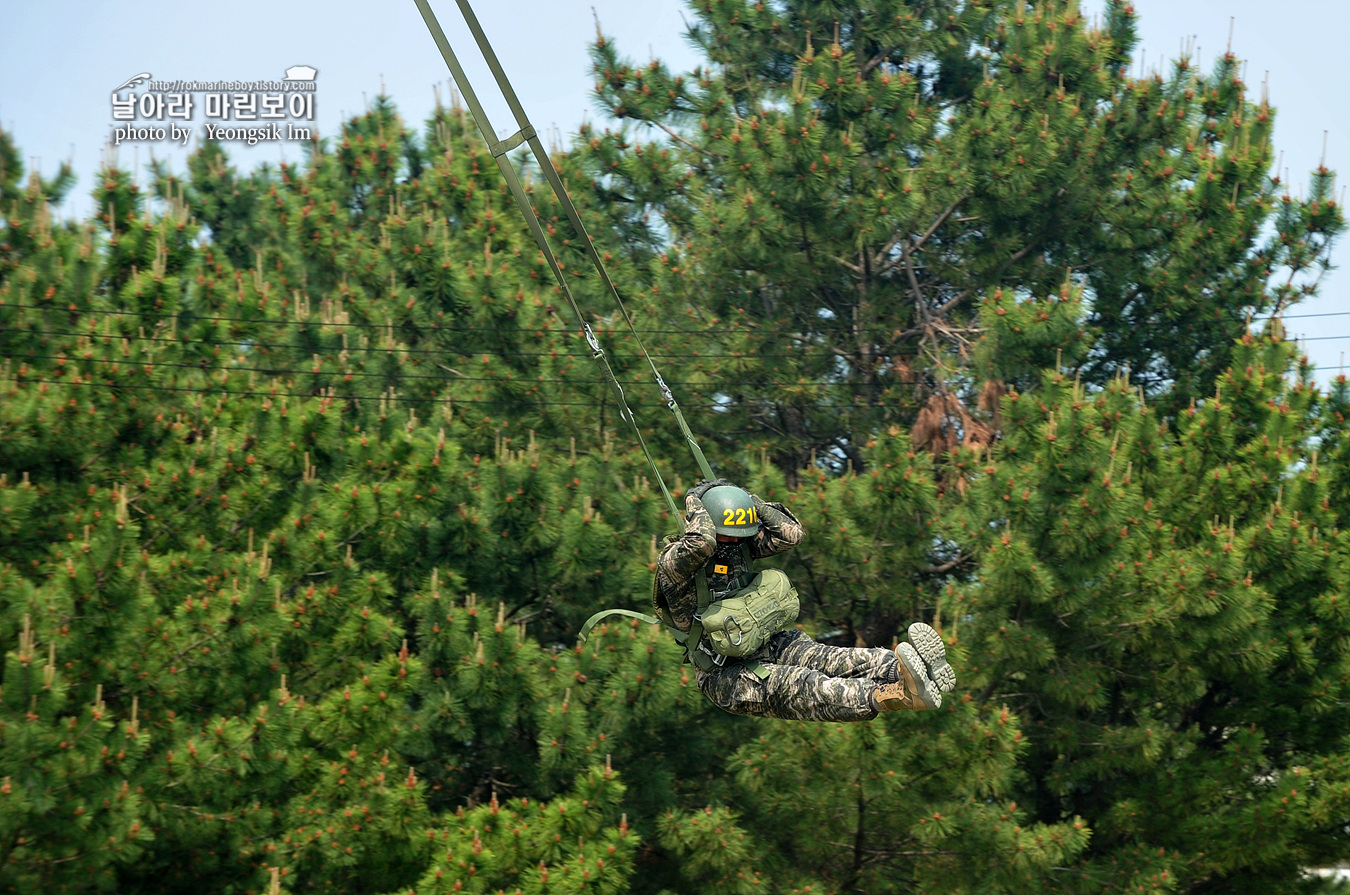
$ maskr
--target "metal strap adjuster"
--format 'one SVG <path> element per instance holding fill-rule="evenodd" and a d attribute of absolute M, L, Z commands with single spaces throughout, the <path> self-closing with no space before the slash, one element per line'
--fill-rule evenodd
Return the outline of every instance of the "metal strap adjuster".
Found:
<path fill-rule="evenodd" d="M 519 146 L 526 141 L 535 137 L 536 132 L 532 125 L 527 125 L 523 128 L 504 140 L 491 143 L 489 147 L 491 155 L 495 158 Z"/>

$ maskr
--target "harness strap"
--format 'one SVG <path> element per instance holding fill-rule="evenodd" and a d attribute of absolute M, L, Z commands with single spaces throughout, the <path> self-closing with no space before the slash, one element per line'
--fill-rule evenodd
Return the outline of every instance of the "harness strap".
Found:
<path fill-rule="evenodd" d="M 748 586 L 756 574 L 752 565 L 753 560 L 747 539 L 742 539 L 739 544 L 741 556 L 746 570 L 730 583 L 731 590 L 738 590 Z"/>
<path fill-rule="evenodd" d="M 517 133 L 529 146 L 541 170 L 557 197 L 599 276 L 611 294 L 651 371 L 668 406 L 673 413 L 705 479 L 715 478 L 710 465 L 697 444 L 670 389 L 661 376 L 640 337 L 615 285 L 609 276 L 601 258 L 543 145 L 533 129 L 468 0 L 455 0 L 497 84 L 521 130 Z M 418 0 L 419 9 L 426 0 Z M 518 139 L 510 148 L 522 142 Z"/>
<path fill-rule="evenodd" d="M 575 207 L 533 126 L 531 125 L 468 1 L 455 0 L 520 129 L 505 140 L 495 140 L 495 131 L 427 1 L 414 1 L 467 103 L 478 128 L 557 283 L 581 325 L 592 354 L 617 397 L 622 418 L 629 423 L 674 518 L 682 516 L 648 448 L 604 350 L 576 302 L 515 169 L 506 153 L 523 144 L 528 145 L 540 168 L 571 223 L 598 274 L 613 297 L 685 439 L 705 480 L 716 478 L 712 468 L 696 442 L 672 392 L 653 362 Z M 690 661 L 705 672 L 718 664 L 696 647 L 704 631 L 697 617 L 689 634 L 670 628 L 677 641 L 685 645 Z M 582 643 L 602 618 L 617 614 L 660 625 L 660 619 L 640 613 L 620 609 L 600 611 L 587 620 L 578 637 Z M 708 606 L 706 577 L 700 570 L 699 585 L 701 589 L 700 613 Z M 761 663 L 743 663 L 763 680 L 769 676 Z"/>
<path fill-rule="evenodd" d="M 473 90 L 427 0 L 414 0 L 456 82 L 462 91 L 471 113 L 528 226 L 568 302 L 581 324 L 592 354 L 619 400 L 620 416 L 628 422 L 651 468 L 672 515 L 678 517 L 680 513 L 648 448 L 605 354 L 569 288 L 516 172 L 506 153 L 523 143 L 528 145 L 599 275 L 613 296 L 643 355 L 647 359 L 668 406 L 672 411 L 705 479 L 715 478 L 711 467 L 696 443 L 672 393 L 656 369 L 581 219 L 534 128 L 530 123 L 496 56 L 467 0 L 456 0 L 460 10 L 520 129 L 506 140 L 498 141 L 486 113 Z"/>
<path fill-rule="evenodd" d="M 711 602 L 711 596 L 707 581 L 706 570 L 701 567 L 696 575 L 697 611 L 693 617 L 685 646 L 689 661 L 697 667 L 706 672 L 713 670 L 720 663 L 698 648 L 704 632 L 702 617 Z"/>
<path fill-rule="evenodd" d="M 578 643 L 581 644 L 585 642 L 593 628 L 603 619 L 612 615 L 619 615 L 632 618 L 652 624 L 662 624 L 660 620 L 653 616 L 626 609 L 607 609 L 593 614 L 583 625 L 578 636 Z M 672 629 L 675 633 L 677 639 L 682 643 L 686 635 L 676 629 Z"/>
<path fill-rule="evenodd" d="M 702 616 L 711 602 L 711 593 L 708 585 L 705 565 L 696 574 L 696 589 L 698 601 L 698 611 L 694 616 L 685 646 L 690 662 L 706 672 L 722 665 L 697 647 L 703 634 Z M 743 558 L 747 566 L 747 572 L 732 582 L 733 591 L 745 586 L 753 575 L 749 568 L 750 554 L 748 546 L 743 540 L 740 545 Z M 761 662 L 740 660 L 736 663 L 748 669 L 762 680 L 767 680 L 769 672 Z"/>

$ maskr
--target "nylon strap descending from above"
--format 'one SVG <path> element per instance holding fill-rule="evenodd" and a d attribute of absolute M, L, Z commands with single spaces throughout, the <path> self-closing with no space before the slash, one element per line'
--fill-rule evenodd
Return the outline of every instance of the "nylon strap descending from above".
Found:
<path fill-rule="evenodd" d="M 599 342 L 576 302 L 514 167 L 506 153 L 523 143 L 528 145 L 540 169 L 559 201 L 600 277 L 614 298 L 642 354 L 646 358 L 667 405 L 673 413 L 705 479 L 715 478 L 710 465 L 696 442 L 670 389 L 661 376 L 634 326 L 631 318 L 542 143 L 522 107 L 467 0 L 456 0 L 458 7 L 514 116 L 520 130 L 505 140 L 497 140 L 488 118 L 456 57 L 427 0 L 414 0 L 456 82 L 464 96 L 471 113 L 560 288 L 581 324 L 592 354 L 619 400 L 620 414 L 630 425 L 674 517 L 682 516 L 649 451 L 619 383 Z"/>

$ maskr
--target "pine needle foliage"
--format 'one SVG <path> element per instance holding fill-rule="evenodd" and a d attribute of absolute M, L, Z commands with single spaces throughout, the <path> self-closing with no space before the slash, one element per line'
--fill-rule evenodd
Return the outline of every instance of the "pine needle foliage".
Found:
<path fill-rule="evenodd" d="M 1303 870 L 1348 860 L 1350 385 L 1319 391 L 1276 320 L 1252 329 L 1247 316 L 1282 312 L 1313 291 L 1343 219 L 1325 169 L 1298 200 L 1269 176 L 1271 105 L 1248 98 L 1235 57 L 1136 73 L 1132 9 L 1116 3 L 1094 24 L 1071 3 L 699 0 L 690 34 L 709 64 L 689 75 L 627 61 L 606 37 L 594 45 L 599 99 L 620 122 L 554 155 L 650 347 L 718 467 L 801 516 L 809 541 L 776 561 L 801 590 L 804 631 L 840 646 L 891 646 L 910 620 L 940 628 L 962 684 L 940 710 L 847 726 L 732 718 L 711 708 L 671 637 L 625 618 L 574 642 L 581 621 L 600 607 L 645 608 L 660 539 L 677 528 L 542 259 L 463 109 L 441 106 L 417 133 L 383 96 L 297 163 L 240 172 L 214 144 L 192 155 L 186 172 L 101 170 L 93 220 L 61 222 L 52 211 L 70 177 L 25 176 L 9 134 L 0 134 L 0 887 L 12 892 L 910 892 L 1329 891 Z M 636 349 L 536 172 L 521 162 L 526 185 L 678 499 L 692 469 Z"/>
<path fill-rule="evenodd" d="M 652 274 L 666 300 L 656 313 L 672 321 L 691 318 L 703 332 L 694 369 L 735 370 L 735 384 L 701 392 L 721 395 L 726 451 L 761 431 L 775 432 L 776 461 L 789 471 L 817 462 L 860 469 L 870 434 L 894 423 L 913 427 L 925 408 L 961 420 L 955 401 L 978 417 L 977 394 L 964 372 L 987 331 L 979 325 L 980 302 L 998 291 L 1019 302 L 1049 296 L 1066 283 L 1083 291 L 1083 314 L 1050 338 L 1054 348 L 1075 353 L 1085 382 L 1103 387 L 1122 367 L 1157 400 L 1209 391 L 1251 316 L 1281 309 L 1314 290 L 1341 222 L 1326 170 L 1315 174 L 1308 197 L 1295 200 L 1270 172 L 1273 111 L 1265 95 L 1251 96 L 1236 56 L 1228 52 L 1209 69 L 1185 56 L 1163 70 L 1137 71 L 1134 7 L 1111 0 L 1101 20 L 1087 20 L 1076 0 L 973 2 L 700 0 L 689 36 L 707 63 L 687 74 L 628 58 L 603 34 L 592 47 L 598 96 L 620 127 L 581 133 L 587 169 L 615 197 L 615 214 L 648 224 L 663 250 Z M 1035 387 L 1037 374 L 1021 371 L 1013 385 Z M 773 364 L 742 362 L 771 354 Z"/>

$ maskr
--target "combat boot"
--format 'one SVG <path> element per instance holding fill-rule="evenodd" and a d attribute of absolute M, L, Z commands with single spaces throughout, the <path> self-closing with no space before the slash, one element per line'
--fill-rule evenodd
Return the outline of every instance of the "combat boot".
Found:
<path fill-rule="evenodd" d="M 908 638 L 921 658 L 929 676 L 941 692 L 947 693 L 955 689 L 956 681 L 955 673 L 946 660 L 945 645 L 941 636 L 935 629 L 925 623 L 913 623 L 908 628 Z"/>
<path fill-rule="evenodd" d="M 878 712 L 906 710 L 920 710 L 935 709 L 941 707 L 941 694 L 937 686 L 928 675 L 923 661 L 910 643 L 901 643 L 896 647 L 899 675 L 899 681 L 879 685 L 873 694 L 873 700 Z"/>

